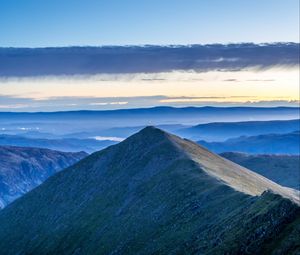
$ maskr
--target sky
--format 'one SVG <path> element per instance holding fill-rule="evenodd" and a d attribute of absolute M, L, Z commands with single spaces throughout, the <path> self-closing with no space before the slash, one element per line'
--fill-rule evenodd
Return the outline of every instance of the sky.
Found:
<path fill-rule="evenodd" d="M 71 0 L 0 0 L 0 47 L 32 47 L 86 45 L 163 44 L 176 44 L 246 42 L 258 42 L 299 41 L 299 0 L 150 0 Z"/>
<path fill-rule="evenodd" d="M 116 45 L 174 45 L 252 42 L 256 43 L 293 42 L 299 43 L 299 0 L 143 0 L 25 0 L 0 0 L 0 47 L 28 47 L 87 46 Z M 254 68 L 246 68 L 238 70 L 209 70 L 200 72 L 196 70 L 176 70 L 147 73 L 117 73 L 109 74 L 101 73 L 89 75 L 74 74 L 70 75 L 52 75 L 28 77 L 10 77 L 0 76 L 0 111 L 48 111 L 90 109 L 94 110 L 147 107 L 162 105 L 177 106 L 299 106 L 299 63 L 295 66 L 270 66 L 264 69 Z M 235 61 L 221 58 L 211 61 Z M 0 67 L 4 67 L 6 63 L 0 63 Z M 12 58 L 8 61 L 18 61 Z"/>
<path fill-rule="evenodd" d="M 97 110 L 150 107 L 157 106 L 173 106 L 177 107 L 192 106 L 260 106 L 264 107 L 281 106 L 299 106 L 299 67 L 289 68 L 275 67 L 264 70 L 251 69 L 236 71 L 209 71 L 205 72 L 185 71 L 178 71 L 154 73 L 110 74 L 62 76 L 12 78 L 2 79 L 0 99 L 0 111 L 53 111 L 87 109 L 85 110 Z"/>

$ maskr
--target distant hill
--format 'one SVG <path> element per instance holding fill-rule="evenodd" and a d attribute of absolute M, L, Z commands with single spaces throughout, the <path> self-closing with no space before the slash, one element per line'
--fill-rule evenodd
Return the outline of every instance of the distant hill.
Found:
<path fill-rule="evenodd" d="M 230 138 L 235 138 L 241 136 L 252 136 L 264 134 L 279 134 L 292 132 L 300 130 L 300 122 L 299 118 L 294 120 L 286 120 L 264 121 L 257 121 L 235 122 L 219 122 L 204 124 L 178 130 L 176 133 L 180 135 L 188 138 L 194 140 L 219 141 L 223 141 Z"/>
<path fill-rule="evenodd" d="M 253 171 L 264 176 L 269 179 L 283 186 L 289 187 L 291 188 L 300 190 L 300 155 L 288 155 L 260 154 L 252 155 L 243 153 L 227 152 L 219 154 L 223 157 L 232 161 Z"/>
<path fill-rule="evenodd" d="M 292 154 L 296 155 L 300 154 L 300 131 L 284 134 L 269 134 L 256 136 L 242 137 L 237 138 L 229 139 L 223 142 L 213 142 L 199 141 L 198 143 L 217 153 L 228 152 L 230 151 L 235 152 L 242 152 L 254 154 Z"/>
<path fill-rule="evenodd" d="M 92 152 L 102 149 L 108 146 L 116 143 L 116 142 L 108 140 L 99 141 L 94 139 L 86 139 L 68 138 L 52 139 L 34 138 L 26 137 L 15 135 L 0 135 L 0 145 L 18 146 L 29 147 L 34 147 L 45 148 L 62 151 L 69 152 L 77 152 L 81 151 Z"/>
<path fill-rule="evenodd" d="M 5 146 L 0 146 L 0 208 L 2 208 L 16 199 L 42 183 L 50 176 L 84 158 L 87 154 L 83 152 L 73 153 L 67 153 L 45 149 Z"/>
<path fill-rule="evenodd" d="M 249 170 L 210 152 L 197 144 L 166 133 L 152 127 L 148 127 L 118 144 L 90 155 L 76 164 L 54 175 L 41 185 L 13 203 L 0 212 L 0 250 L 5 254 L 127 254 L 286 254 L 299 254 L 299 248 L 300 210 L 297 191 L 285 188 Z"/>
<path fill-rule="evenodd" d="M 299 119 L 300 108 L 296 107 L 201 107 L 189 107 L 177 108 L 160 106 L 162 107 L 143 108 L 116 110 L 90 111 L 42 112 L 31 113 L 27 112 L 0 112 L 0 129 L 16 134 L 23 130 L 38 130 L 44 133 L 50 133 L 54 135 L 60 134 L 90 132 L 96 133 L 113 128 L 123 128 L 142 127 L 150 125 L 163 126 L 187 125 L 189 126 L 203 123 L 220 122 L 260 121 L 275 120 L 286 120 Z M 178 135 L 184 135 L 179 132 Z"/>

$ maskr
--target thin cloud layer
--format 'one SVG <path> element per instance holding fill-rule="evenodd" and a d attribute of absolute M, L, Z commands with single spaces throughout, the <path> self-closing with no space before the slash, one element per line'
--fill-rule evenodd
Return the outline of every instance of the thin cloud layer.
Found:
<path fill-rule="evenodd" d="M 31 98 L 16 96 L 6 96 L 0 95 L 0 111 L 11 111 L 9 110 L 18 111 L 58 111 L 62 109 L 67 110 L 105 110 L 109 109 L 132 108 L 159 106 L 173 106 L 177 107 L 188 106 L 268 106 L 266 107 L 275 106 L 282 106 L 297 107 L 299 104 L 299 100 L 291 100 L 277 99 L 261 100 L 257 97 L 253 96 L 229 97 L 173 97 L 162 96 L 132 97 L 106 97 L 102 98 L 98 97 L 51 97 L 46 99 L 38 100 Z"/>

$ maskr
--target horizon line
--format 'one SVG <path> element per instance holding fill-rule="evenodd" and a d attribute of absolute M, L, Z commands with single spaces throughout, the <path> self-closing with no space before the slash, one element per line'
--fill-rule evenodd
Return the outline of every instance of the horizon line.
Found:
<path fill-rule="evenodd" d="M 10 113 L 25 114 L 29 113 L 29 114 L 50 113 L 70 113 L 75 112 L 73 113 L 80 112 L 109 112 L 118 111 L 139 110 L 146 110 L 151 109 L 162 108 L 167 109 L 165 108 L 178 109 L 185 109 L 194 108 L 198 109 L 207 108 L 219 108 L 224 109 L 241 108 L 245 108 L 266 109 L 281 109 L 279 108 L 288 109 L 299 109 L 300 111 L 300 105 L 298 106 L 186 106 L 182 107 L 170 106 L 153 106 L 149 107 L 133 108 L 124 108 L 112 109 L 100 110 L 96 110 L 90 109 L 92 110 L 83 109 L 64 111 L 65 110 L 57 111 L 37 111 L 33 112 L 29 111 L 0 111 L 0 114 Z M 297 119 L 300 119 L 300 115 L 299 118 Z"/>

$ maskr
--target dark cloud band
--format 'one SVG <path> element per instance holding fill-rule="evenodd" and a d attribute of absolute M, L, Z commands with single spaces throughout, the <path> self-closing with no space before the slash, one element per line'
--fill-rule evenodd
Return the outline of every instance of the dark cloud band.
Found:
<path fill-rule="evenodd" d="M 164 72 L 176 70 L 194 70 L 199 71 L 220 70 L 238 70 L 249 67 L 256 67 L 262 69 L 280 65 L 289 66 L 299 65 L 299 43 L 285 43 L 263 44 L 242 43 L 244 44 L 230 44 L 224 45 L 220 44 L 204 45 L 174 46 L 134 46 L 78 47 L 52 48 L 0 48 L 0 76 L 5 77 L 19 76 L 68 75 L 81 74 L 122 73 L 159 72 Z"/>

